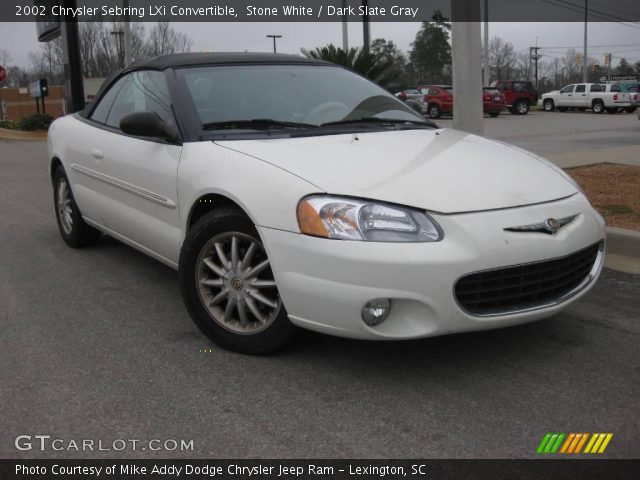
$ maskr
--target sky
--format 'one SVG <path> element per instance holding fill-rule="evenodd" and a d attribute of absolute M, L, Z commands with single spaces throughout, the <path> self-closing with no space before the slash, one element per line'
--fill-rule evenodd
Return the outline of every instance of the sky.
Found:
<path fill-rule="evenodd" d="M 278 52 L 299 54 L 301 46 L 310 49 L 330 43 L 342 45 L 341 23 L 287 23 L 172 23 L 173 27 L 189 36 L 194 43 L 191 51 L 273 51 L 272 39 L 265 38 L 267 34 L 276 34 L 284 36 L 278 42 Z M 516 51 L 527 52 L 530 46 L 540 45 L 543 61 L 563 56 L 569 46 L 582 51 L 584 23 L 551 23 L 489 23 L 489 37 L 497 36 L 512 43 Z M 620 57 L 625 57 L 631 64 L 640 61 L 640 23 L 630 24 L 608 23 L 589 23 L 588 30 L 588 43 L 592 46 L 588 55 L 603 63 L 604 53 L 613 52 L 615 65 Z M 7 48 L 14 60 L 9 64 L 28 66 L 28 52 L 38 50 L 34 23 L 14 23 L 0 22 L 0 31 L 4 40 L 0 44 L 0 49 Z M 405 23 L 377 22 L 371 24 L 371 39 L 381 37 L 395 42 L 402 51 L 408 52 L 421 23 Z M 353 21 L 349 26 L 350 46 L 362 45 L 362 25 Z"/>

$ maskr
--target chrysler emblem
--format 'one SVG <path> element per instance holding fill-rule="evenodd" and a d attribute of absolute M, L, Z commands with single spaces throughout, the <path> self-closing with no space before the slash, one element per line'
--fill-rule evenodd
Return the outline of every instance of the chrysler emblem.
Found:
<path fill-rule="evenodd" d="M 574 220 L 578 216 L 577 214 L 572 216 L 559 219 L 551 218 L 546 219 L 544 222 L 534 224 L 524 225 L 506 228 L 503 230 L 514 232 L 539 232 L 554 235 L 560 228 Z"/>
<path fill-rule="evenodd" d="M 545 223 L 549 230 L 553 231 L 551 232 L 556 232 L 560 227 L 561 226 L 559 221 L 554 218 L 548 218 L 545 222 Z"/>

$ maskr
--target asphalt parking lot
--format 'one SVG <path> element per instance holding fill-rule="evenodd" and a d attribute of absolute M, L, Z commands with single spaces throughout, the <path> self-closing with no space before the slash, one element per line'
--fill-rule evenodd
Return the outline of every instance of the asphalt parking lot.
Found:
<path fill-rule="evenodd" d="M 545 432 L 614 432 L 605 456 L 611 458 L 640 458 L 638 402 L 640 390 L 640 277 L 607 270 L 590 294 L 553 319 L 508 329 L 396 343 L 358 342 L 302 332 L 293 348 L 271 357 L 244 356 L 219 349 L 200 334 L 188 316 L 180 298 L 176 272 L 108 237 L 90 249 L 71 250 L 61 241 L 54 217 L 43 142 L 0 142 L 0 250 L 2 258 L 0 273 L 0 412 L 0 458 L 190 457 L 251 458 L 265 457 L 384 458 L 490 458 L 535 457 L 535 450 Z M 596 130 L 601 150 L 632 147 L 631 137 L 637 142 L 640 123 L 633 115 L 607 116 L 581 114 L 581 131 L 558 114 L 535 113 L 525 117 L 486 119 L 487 133 L 503 124 L 505 140 L 562 154 L 568 146 L 587 153 L 582 140 Z M 16 451 L 15 436 L 45 434 L 64 439 L 194 439 L 193 452 L 132 452 Z"/>

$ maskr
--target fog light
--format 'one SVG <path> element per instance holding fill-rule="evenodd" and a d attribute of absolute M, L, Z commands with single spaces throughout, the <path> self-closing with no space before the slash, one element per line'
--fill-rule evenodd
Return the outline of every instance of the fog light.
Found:
<path fill-rule="evenodd" d="M 370 326 L 375 326 L 381 324 L 387 317 L 390 311 L 391 303 L 389 299 L 375 299 L 366 303 L 362 311 L 362 318 L 365 323 Z"/>

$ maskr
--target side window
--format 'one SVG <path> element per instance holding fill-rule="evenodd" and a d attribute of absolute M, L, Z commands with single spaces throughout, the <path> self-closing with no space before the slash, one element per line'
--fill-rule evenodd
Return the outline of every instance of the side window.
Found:
<path fill-rule="evenodd" d="M 513 90 L 517 92 L 526 92 L 530 90 L 531 90 L 530 84 L 527 82 L 514 82 L 513 86 Z"/>
<path fill-rule="evenodd" d="M 602 92 L 603 90 L 602 85 L 596 84 L 595 84 L 590 87 L 590 92 Z"/>
<path fill-rule="evenodd" d="M 155 71 L 139 71 L 128 75 L 114 102 L 113 106 L 107 118 L 106 124 L 112 127 L 119 129 L 120 121 L 127 115 L 131 113 L 146 111 L 155 112 L 163 119 L 167 119 L 171 118 L 171 104 L 169 96 L 164 73 Z"/>
<path fill-rule="evenodd" d="M 582 84 L 581 85 L 577 85 L 575 91 L 577 93 L 581 93 L 586 91 L 586 85 Z"/>
<path fill-rule="evenodd" d="M 421 89 L 421 93 L 425 95 L 429 95 L 430 89 L 425 87 L 424 87 L 422 88 Z"/>
<path fill-rule="evenodd" d="M 573 92 L 575 85 L 569 85 L 565 87 L 559 92 L 562 93 L 569 93 Z"/>
<path fill-rule="evenodd" d="M 126 76 L 115 82 L 102 98 L 91 115 L 90 119 L 100 123 L 106 123 L 110 111 L 113 105 L 113 103 L 116 97 L 126 80 Z"/>
<path fill-rule="evenodd" d="M 610 91 L 613 92 L 620 92 L 621 90 L 619 85 L 618 84 L 614 84 L 613 86 L 612 84 Z"/>

